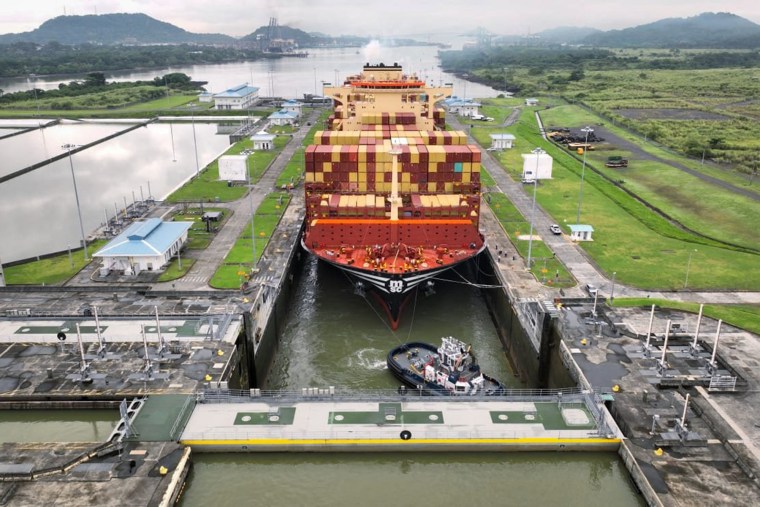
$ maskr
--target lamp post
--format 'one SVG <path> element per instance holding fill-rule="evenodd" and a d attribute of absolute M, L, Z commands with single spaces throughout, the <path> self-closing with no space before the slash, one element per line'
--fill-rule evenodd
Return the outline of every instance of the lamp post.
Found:
<path fill-rule="evenodd" d="M 535 148 L 532 152 L 536 157 L 536 168 L 533 180 L 533 192 L 530 223 L 528 258 L 527 259 L 528 269 L 529 271 L 531 267 L 532 247 L 532 241 L 535 213 L 536 195 L 538 176 L 538 172 L 540 156 L 546 152 L 540 148 Z"/>
<path fill-rule="evenodd" d="M 593 132 L 593 129 L 589 127 L 585 127 L 580 130 L 585 133 L 585 144 L 583 153 L 582 170 L 580 186 L 578 207 L 577 211 L 576 224 L 580 224 L 581 207 L 582 203 L 584 178 L 585 176 L 586 156 L 589 133 Z"/>
<path fill-rule="evenodd" d="M 612 275 L 612 283 L 611 290 L 610 301 L 613 302 L 614 300 L 614 296 L 615 282 L 616 272 L 613 272 Z"/>
<path fill-rule="evenodd" d="M 689 252 L 686 269 L 684 285 L 682 287 L 687 288 L 691 261 L 693 253 L 697 252 L 697 249 L 693 249 L 693 250 Z"/>
<path fill-rule="evenodd" d="M 84 251 L 84 260 L 88 261 L 88 253 L 81 212 L 80 203 L 78 195 L 77 185 L 75 175 L 71 150 L 77 147 L 77 145 L 71 144 L 65 144 L 61 147 L 67 151 L 69 160 L 72 178 L 79 222 L 82 243 Z"/>

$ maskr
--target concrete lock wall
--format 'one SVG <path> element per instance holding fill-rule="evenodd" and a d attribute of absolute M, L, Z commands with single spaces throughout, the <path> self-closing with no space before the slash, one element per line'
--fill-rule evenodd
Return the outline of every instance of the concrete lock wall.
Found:
<path fill-rule="evenodd" d="M 501 342 L 505 349 L 517 376 L 528 385 L 541 388 L 550 387 L 554 388 L 575 386 L 576 384 L 561 359 L 559 346 L 561 338 L 557 319 L 546 313 L 538 313 L 540 334 L 538 343 L 534 344 L 529 331 L 525 329 L 518 316 L 518 312 L 507 290 L 503 289 L 484 289 L 483 294 Z M 480 270 L 485 273 L 488 279 L 483 283 L 492 283 L 496 279 L 494 260 L 485 252 L 476 262 L 480 262 Z"/>

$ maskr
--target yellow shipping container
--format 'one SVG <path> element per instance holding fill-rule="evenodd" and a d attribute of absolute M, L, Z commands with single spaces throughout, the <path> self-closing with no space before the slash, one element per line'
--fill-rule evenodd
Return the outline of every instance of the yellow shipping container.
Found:
<path fill-rule="evenodd" d="M 436 191 L 436 183 L 434 182 L 430 182 L 427 184 L 428 188 L 428 192 L 432 193 Z"/>
<path fill-rule="evenodd" d="M 444 184 L 444 188 L 446 192 L 453 192 L 453 182 L 447 182 Z"/>
<path fill-rule="evenodd" d="M 337 163 L 341 162 L 340 161 L 340 146 L 333 146 L 331 156 L 331 161 Z"/>
<path fill-rule="evenodd" d="M 358 173 L 352 173 L 349 173 L 349 182 L 358 182 Z"/>
<path fill-rule="evenodd" d="M 320 183 L 324 182 L 324 177 L 323 173 L 316 173 L 315 176 L 315 182 L 320 182 Z"/>
<path fill-rule="evenodd" d="M 376 196 L 375 199 L 375 207 L 378 208 L 384 208 L 385 204 L 384 203 L 384 198 L 381 196 Z"/>
<path fill-rule="evenodd" d="M 417 183 L 411 183 L 411 192 L 414 193 L 418 193 L 419 191 L 419 184 Z"/>
<path fill-rule="evenodd" d="M 409 145 L 410 155 L 410 162 L 413 163 L 419 163 L 419 151 L 415 145 L 411 145 L 410 147 Z"/>
<path fill-rule="evenodd" d="M 367 166 L 366 162 L 360 162 L 358 165 L 358 172 L 366 174 L 367 170 Z"/>
<path fill-rule="evenodd" d="M 361 191 L 367 191 L 367 183 L 365 182 L 360 181 L 358 184 L 358 190 Z"/>
<path fill-rule="evenodd" d="M 480 162 L 473 162 L 472 165 L 472 172 L 475 173 L 479 173 L 480 171 Z"/>
<path fill-rule="evenodd" d="M 367 178 L 366 172 L 359 172 L 358 175 L 358 182 L 365 182 L 366 184 Z"/>
<path fill-rule="evenodd" d="M 366 163 L 367 155 L 367 146 L 365 145 L 361 145 L 359 146 L 358 155 L 358 161 L 360 162 L 360 166 L 361 168 L 361 163 Z"/>
<path fill-rule="evenodd" d="M 465 183 L 470 183 L 471 181 L 471 173 L 469 172 L 464 172 L 462 175 L 462 182 Z"/>
<path fill-rule="evenodd" d="M 325 172 L 332 172 L 332 162 L 324 162 L 323 164 L 322 171 Z"/>
<path fill-rule="evenodd" d="M 436 173 L 437 171 L 437 162 L 430 162 L 428 165 L 428 172 L 431 173 Z"/>
<path fill-rule="evenodd" d="M 470 173 L 472 170 L 472 163 L 470 162 L 466 162 L 464 163 L 463 164 L 463 173 Z"/>
<path fill-rule="evenodd" d="M 409 173 L 401 173 L 401 181 L 404 183 L 411 183 L 411 174 Z"/>
<path fill-rule="evenodd" d="M 305 182 L 308 183 L 313 183 L 315 180 L 315 174 L 310 172 L 306 172 L 304 176 L 305 178 Z"/>

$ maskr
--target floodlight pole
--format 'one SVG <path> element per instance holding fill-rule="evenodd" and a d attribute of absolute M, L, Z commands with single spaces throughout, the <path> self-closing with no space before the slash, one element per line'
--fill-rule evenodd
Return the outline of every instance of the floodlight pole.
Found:
<path fill-rule="evenodd" d="M 84 260 L 88 261 L 88 255 L 87 244 L 84 231 L 79 198 L 78 195 L 77 185 L 76 181 L 71 152 L 72 149 L 78 146 L 71 144 L 66 144 L 62 145 L 62 148 L 67 150 L 69 159 L 72 178 L 79 222 L 82 243 L 84 250 Z"/>
<path fill-rule="evenodd" d="M 529 272 L 531 268 L 532 250 L 532 243 L 534 223 L 535 213 L 536 195 L 540 155 L 546 152 L 540 148 L 536 148 L 530 152 L 536 155 L 536 170 L 534 175 L 533 188 L 533 192 L 531 212 L 529 236 L 529 246 L 527 260 L 527 265 Z"/>
<path fill-rule="evenodd" d="M 580 224 L 581 207 L 582 203 L 583 191 L 583 187 L 585 175 L 586 157 L 586 153 L 588 150 L 588 139 L 589 133 L 593 132 L 593 129 L 587 126 L 580 130 L 585 133 L 585 141 L 583 151 L 582 171 L 581 178 L 579 194 L 578 208 L 577 211 L 576 224 Z"/>
<path fill-rule="evenodd" d="M 685 278 L 684 284 L 683 288 L 687 288 L 691 261 L 693 253 L 698 251 L 696 250 L 698 249 L 693 249 L 693 250 L 689 252 L 689 254 L 687 262 Z"/>

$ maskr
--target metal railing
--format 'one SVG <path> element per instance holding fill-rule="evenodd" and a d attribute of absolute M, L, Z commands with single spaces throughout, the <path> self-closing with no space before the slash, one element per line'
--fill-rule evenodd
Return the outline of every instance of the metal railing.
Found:
<path fill-rule="evenodd" d="M 194 405 L 195 401 L 194 396 L 187 396 L 185 402 L 181 408 L 174 423 L 169 432 L 169 437 L 172 441 L 176 440 L 178 436 L 177 433 L 184 421 L 187 412 L 190 407 Z"/>
<path fill-rule="evenodd" d="M 472 401 L 545 401 L 568 402 L 586 402 L 588 392 L 578 388 L 546 389 L 505 389 L 498 394 L 490 395 L 483 394 L 469 395 L 432 395 L 428 392 L 411 388 L 392 390 L 350 390 L 346 388 L 337 388 L 332 386 L 327 388 L 304 388 L 299 391 L 281 391 L 256 389 L 244 390 L 220 388 L 207 388 L 195 394 L 197 401 L 201 403 L 244 403 L 254 401 L 281 402 L 306 401 L 330 401 L 334 400 L 357 401 L 382 401 L 386 400 L 397 401 L 429 401 L 433 398 L 437 401 L 465 402 Z"/>

